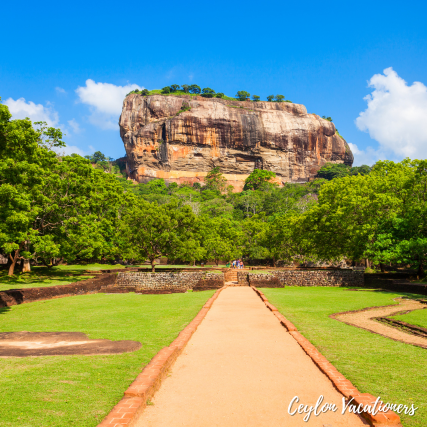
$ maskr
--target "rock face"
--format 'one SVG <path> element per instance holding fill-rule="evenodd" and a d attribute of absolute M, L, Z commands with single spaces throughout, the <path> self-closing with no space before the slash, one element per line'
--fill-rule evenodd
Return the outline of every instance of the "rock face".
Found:
<path fill-rule="evenodd" d="M 276 173 L 278 183 L 308 181 L 327 162 L 353 164 L 353 156 L 347 143 L 336 132 L 334 124 L 314 114 L 307 114 L 306 108 L 301 104 L 271 102 L 231 101 L 222 99 L 185 96 L 166 96 L 158 95 L 146 96 L 131 94 L 124 100 L 120 123 L 120 131 L 127 155 L 127 170 L 130 177 L 140 182 L 146 182 L 155 178 L 164 178 L 166 182 L 203 182 L 203 178 L 213 167 L 217 166 L 237 192 L 242 189 L 246 178 L 255 168 L 269 170 Z"/>

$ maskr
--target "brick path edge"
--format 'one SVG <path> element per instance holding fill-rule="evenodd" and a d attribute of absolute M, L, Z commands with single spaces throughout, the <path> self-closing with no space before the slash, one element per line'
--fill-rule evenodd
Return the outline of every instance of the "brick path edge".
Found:
<path fill-rule="evenodd" d="M 362 405 L 369 405 L 375 402 L 376 398 L 372 395 L 367 393 L 360 393 L 357 388 L 332 365 L 317 349 L 313 344 L 299 333 L 296 327 L 279 312 L 276 307 L 271 304 L 262 292 L 258 290 L 255 286 L 250 286 L 259 296 L 290 334 L 319 368 L 330 380 L 338 391 L 348 400 L 353 399 L 353 403 L 357 406 Z M 399 415 L 392 411 L 379 412 L 375 415 L 365 412 L 361 414 L 369 423 L 372 427 L 402 427 Z"/>
<path fill-rule="evenodd" d="M 169 370 L 179 355 L 183 350 L 193 334 L 204 318 L 221 291 L 225 288 L 224 287 L 217 290 L 213 296 L 205 303 L 203 307 L 192 321 L 181 331 L 176 339 L 168 346 L 159 351 L 136 378 L 126 391 L 124 392 L 124 396 L 97 427 L 134 427 L 146 407 L 147 400 L 151 399 L 160 387 L 162 381 L 166 376 Z"/>

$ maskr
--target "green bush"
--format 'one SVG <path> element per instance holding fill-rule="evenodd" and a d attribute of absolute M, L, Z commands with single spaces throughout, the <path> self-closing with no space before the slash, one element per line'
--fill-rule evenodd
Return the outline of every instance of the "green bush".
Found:
<path fill-rule="evenodd" d="M 250 93 L 246 91 L 238 91 L 236 95 L 236 98 L 240 101 L 244 101 L 248 98 L 250 97 Z"/>

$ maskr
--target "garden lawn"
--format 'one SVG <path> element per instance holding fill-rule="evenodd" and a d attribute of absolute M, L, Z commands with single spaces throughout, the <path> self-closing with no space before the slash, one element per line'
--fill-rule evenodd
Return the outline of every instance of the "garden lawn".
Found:
<path fill-rule="evenodd" d="M 85 276 L 84 271 L 88 268 L 74 268 L 82 266 L 63 266 L 70 268 L 66 269 L 61 267 L 53 267 L 49 269 L 46 267 L 33 267 L 31 272 L 25 273 L 18 273 L 8 277 L 7 270 L 0 270 L 0 291 L 11 289 L 16 289 L 51 286 L 66 285 L 71 283 L 89 279 L 94 277 L 94 275 L 86 274 Z"/>
<path fill-rule="evenodd" d="M 418 310 L 413 311 L 407 314 L 399 315 L 391 317 L 393 319 L 401 321 L 424 328 L 427 328 L 427 307 L 426 305 L 426 309 Z M 426 393 L 427 395 L 427 390 Z"/>
<path fill-rule="evenodd" d="M 395 341 L 343 323 L 339 321 L 329 318 L 330 314 L 373 306 L 391 305 L 396 297 L 411 294 L 399 293 L 364 291 L 351 291 L 344 288 L 322 287 L 287 287 L 276 289 L 261 289 L 269 300 L 287 319 L 293 322 L 300 332 L 346 377 L 362 392 L 381 397 L 384 402 L 410 405 L 412 403 L 419 408 L 413 417 L 404 414 L 400 414 L 404 427 L 427 427 L 427 350 Z"/>
<path fill-rule="evenodd" d="M 122 397 L 125 390 L 158 351 L 172 342 L 183 328 L 193 319 L 214 291 L 157 295 L 119 294 L 92 294 L 30 303 L 0 309 L 0 332 L 19 331 L 72 331 L 86 333 L 92 339 L 135 340 L 142 343 L 142 348 L 135 352 L 118 355 L 96 356 L 56 356 L 0 359 L 0 426 L 8 427 L 96 426 Z"/>

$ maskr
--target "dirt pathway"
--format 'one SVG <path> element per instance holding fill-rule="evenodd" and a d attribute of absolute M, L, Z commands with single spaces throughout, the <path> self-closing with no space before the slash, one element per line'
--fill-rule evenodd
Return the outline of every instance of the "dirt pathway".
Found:
<path fill-rule="evenodd" d="M 407 311 L 411 311 L 419 309 L 426 309 L 426 304 L 413 300 L 403 299 L 399 298 L 395 300 L 400 304 L 395 305 L 380 307 L 369 308 L 359 311 L 344 313 L 338 313 L 331 316 L 331 317 L 350 325 L 365 329 L 400 342 L 427 348 L 427 338 L 425 338 L 408 333 L 404 331 L 373 320 L 373 318 L 390 316 L 397 313 Z"/>
<path fill-rule="evenodd" d="M 320 371 L 292 337 L 286 331 L 250 287 L 229 287 L 222 292 L 178 359 L 153 400 L 154 405 L 147 407 L 136 427 L 299 427 L 307 425 L 317 427 L 355 427 L 368 425 L 354 414 L 341 415 L 342 396 Z M 294 396 L 299 396 L 300 403 L 314 406 L 320 395 L 324 395 L 324 402 L 335 403 L 338 408 L 336 412 L 329 411 L 316 417 L 312 415 L 308 423 L 304 423 L 302 414 L 288 415 L 288 407 Z"/>

